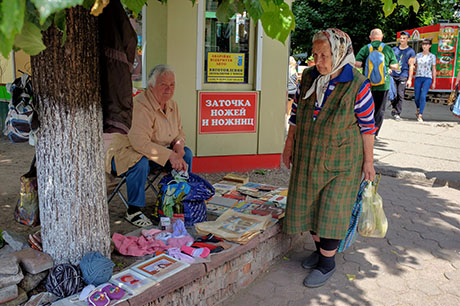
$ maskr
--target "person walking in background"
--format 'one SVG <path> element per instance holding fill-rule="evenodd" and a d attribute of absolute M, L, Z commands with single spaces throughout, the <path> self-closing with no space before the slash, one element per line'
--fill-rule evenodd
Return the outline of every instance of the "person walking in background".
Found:
<path fill-rule="evenodd" d="M 431 46 L 432 45 L 431 40 L 425 38 L 422 42 L 422 47 L 423 51 L 417 54 L 415 60 L 416 72 L 415 76 L 414 87 L 415 103 L 417 108 L 416 117 L 418 122 L 423 122 L 423 114 L 426 103 L 426 98 L 429 88 L 435 88 L 436 72 L 436 56 L 430 52 Z"/>
<path fill-rule="evenodd" d="M 383 53 L 384 58 L 383 62 L 385 69 L 381 72 L 383 76 L 382 84 L 378 85 L 373 85 L 371 81 L 371 89 L 375 107 L 374 112 L 375 125 L 378 129 L 376 133 L 376 137 L 380 131 L 383 121 L 386 103 L 388 98 L 388 93 L 390 86 L 390 78 L 388 72 L 388 68 L 395 70 L 399 68 L 398 63 L 392 48 L 382 43 L 383 35 L 382 31 L 377 28 L 372 30 L 369 37 L 371 41 L 371 43 L 362 47 L 356 56 L 356 61 L 355 66 L 358 68 L 365 68 L 369 69 L 371 64 L 374 67 L 381 67 L 381 63 L 372 63 L 371 61 L 367 61 L 370 56 L 371 52 L 381 49 L 380 53 Z"/>
<path fill-rule="evenodd" d="M 297 64 L 294 58 L 295 57 L 290 56 L 289 60 L 288 79 L 287 87 L 288 91 L 288 99 L 286 105 L 286 113 L 287 117 L 290 114 L 291 110 L 291 106 L 296 94 L 297 88 L 297 83 L 298 79 L 297 72 Z"/>
<path fill-rule="evenodd" d="M 361 179 L 374 180 L 373 151 L 375 127 L 373 117 L 374 106 L 369 81 L 357 70 L 353 68 L 355 60 L 351 40 L 346 33 L 338 29 L 329 29 L 316 33 L 313 38 L 313 53 L 316 65 L 304 70 L 301 80 L 300 91 L 290 119 L 290 126 L 283 153 L 283 162 L 288 169 L 292 165 L 284 226 L 284 230 L 289 234 L 310 231 L 317 249 L 303 260 L 302 266 L 307 269 L 313 269 L 303 282 L 306 287 L 318 287 L 324 285 L 335 272 L 335 255 L 340 242 L 346 235 Z"/>
<path fill-rule="evenodd" d="M 403 101 L 405 93 L 406 86 L 409 87 L 411 86 L 413 72 L 414 70 L 415 52 L 412 48 L 408 46 L 409 34 L 406 32 L 401 32 L 400 37 L 400 42 L 399 46 L 393 47 L 394 52 L 399 64 L 399 69 L 392 71 L 391 75 L 394 79 L 396 90 L 396 96 L 391 102 L 393 108 L 391 114 L 397 121 L 401 120 L 400 116 L 402 111 Z"/>

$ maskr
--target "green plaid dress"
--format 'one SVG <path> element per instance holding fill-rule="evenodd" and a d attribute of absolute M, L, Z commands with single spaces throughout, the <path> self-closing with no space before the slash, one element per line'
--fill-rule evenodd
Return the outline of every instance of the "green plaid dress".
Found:
<path fill-rule="evenodd" d="M 291 234 L 313 230 L 321 237 L 333 239 L 341 239 L 345 237 L 358 190 L 361 177 L 363 157 L 363 149 L 362 138 L 354 111 L 355 102 L 360 87 L 365 80 L 364 76 L 353 68 L 353 81 L 344 83 L 338 83 L 324 104 L 314 122 L 313 115 L 316 93 L 311 94 L 310 98 L 299 100 L 297 109 L 296 130 L 292 160 L 292 165 L 284 226 L 285 232 Z M 301 99 L 313 83 L 310 68 L 303 72 L 301 87 Z"/>

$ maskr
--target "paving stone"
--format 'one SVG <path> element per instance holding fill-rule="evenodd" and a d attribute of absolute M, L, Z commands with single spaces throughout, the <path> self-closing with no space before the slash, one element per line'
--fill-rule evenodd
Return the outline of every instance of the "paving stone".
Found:
<path fill-rule="evenodd" d="M 399 294 L 400 293 L 406 291 L 407 289 L 406 281 L 401 277 L 398 275 L 381 275 L 382 277 L 377 278 L 376 281 L 380 287 L 389 289 Z"/>
<path fill-rule="evenodd" d="M 429 298 L 425 304 L 426 305 L 434 305 L 438 306 L 455 305 L 460 305 L 460 298 L 457 297 L 453 295 L 447 294 L 443 294 Z"/>
<path fill-rule="evenodd" d="M 27 301 L 28 299 L 28 297 L 27 292 L 20 288 L 18 288 L 18 297 L 13 300 L 8 302 L 4 304 L 1 305 L 4 306 L 14 306 L 21 305 Z"/>
<path fill-rule="evenodd" d="M 442 292 L 438 286 L 438 284 L 431 279 L 428 275 L 425 275 L 425 277 L 421 277 L 411 281 L 407 283 L 407 284 L 409 288 L 414 290 L 418 290 L 429 296 L 435 296 L 441 294 Z"/>
<path fill-rule="evenodd" d="M 458 270 L 453 271 L 449 271 L 444 273 L 445 277 L 450 280 L 456 281 L 460 281 L 460 270 L 456 269 Z"/>
<path fill-rule="evenodd" d="M 17 285 L 13 285 L 3 288 L 0 289 L 0 304 L 5 303 L 14 299 L 18 297 L 18 289 Z"/>
<path fill-rule="evenodd" d="M 24 271 L 32 274 L 36 274 L 44 271 L 49 269 L 53 267 L 53 261 L 50 255 L 31 248 L 27 248 L 17 252 L 15 254 L 24 270 Z"/>
<path fill-rule="evenodd" d="M 19 270 L 17 274 L 13 274 L 5 275 L 0 274 L 0 288 L 3 288 L 18 284 L 23 278 L 23 274 L 21 270 Z"/>
<path fill-rule="evenodd" d="M 17 285 L 21 288 L 28 292 L 36 288 L 40 282 L 44 279 L 45 279 L 48 274 L 48 271 L 44 271 L 36 274 L 25 273 L 24 277 L 20 283 Z"/>
<path fill-rule="evenodd" d="M 412 306 L 426 305 L 427 295 L 420 291 L 416 290 L 411 290 L 409 291 L 399 295 L 398 298 L 399 303 L 403 305 L 414 305 Z"/>
<path fill-rule="evenodd" d="M 17 274 L 19 271 L 19 267 L 16 256 L 11 255 L 10 256 L 2 258 L 0 258 L 0 274 L 7 275 L 13 274 Z M 1 279 L 0 282 L 1 284 Z"/>
<path fill-rule="evenodd" d="M 3 238 L 16 252 L 25 248 L 29 248 L 29 244 L 28 243 L 27 238 L 26 238 L 18 233 L 10 230 L 3 230 L 2 233 Z"/>

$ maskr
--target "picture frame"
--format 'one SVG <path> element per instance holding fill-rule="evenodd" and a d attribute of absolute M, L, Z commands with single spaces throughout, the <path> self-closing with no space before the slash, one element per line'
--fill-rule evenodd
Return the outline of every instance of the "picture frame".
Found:
<path fill-rule="evenodd" d="M 166 278 L 171 276 L 180 271 L 188 267 L 189 264 L 180 261 L 165 254 L 161 254 L 136 265 L 131 268 L 134 271 L 142 275 L 152 279 L 158 282 Z"/>
<path fill-rule="evenodd" d="M 119 272 L 111 277 L 109 282 L 129 292 L 139 293 L 157 283 L 157 282 L 138 273 L 130 269 Z"/>

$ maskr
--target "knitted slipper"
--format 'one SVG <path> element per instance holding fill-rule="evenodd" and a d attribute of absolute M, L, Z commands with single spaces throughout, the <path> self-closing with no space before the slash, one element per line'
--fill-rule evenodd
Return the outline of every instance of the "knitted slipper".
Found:
<path fill-rule="evenodd" d="M 126 212 L 125 217 L 126 220 L 132 224 L 138 227 L 145 227 L 153 225 L 152 221 L 145 216 L 141 211 L 138 211 L 130 215 L 128 212 Z"/>
<path fill-rule="evenodd" d="M 116 300 L 120 299 L 125 295 L 125 291 L 117 286 L 110 284 L 101 289 L 101 291 L 106 293 L 108 297 L 112 300 Z"/>
<path fill-rule="evenodd" d="M 88 296 L 88 301 L 89 305 L 98 306 L 106 306 L 110 304 L 110 300 L 105 292 L 102 292 L 96 289 Z"/>

